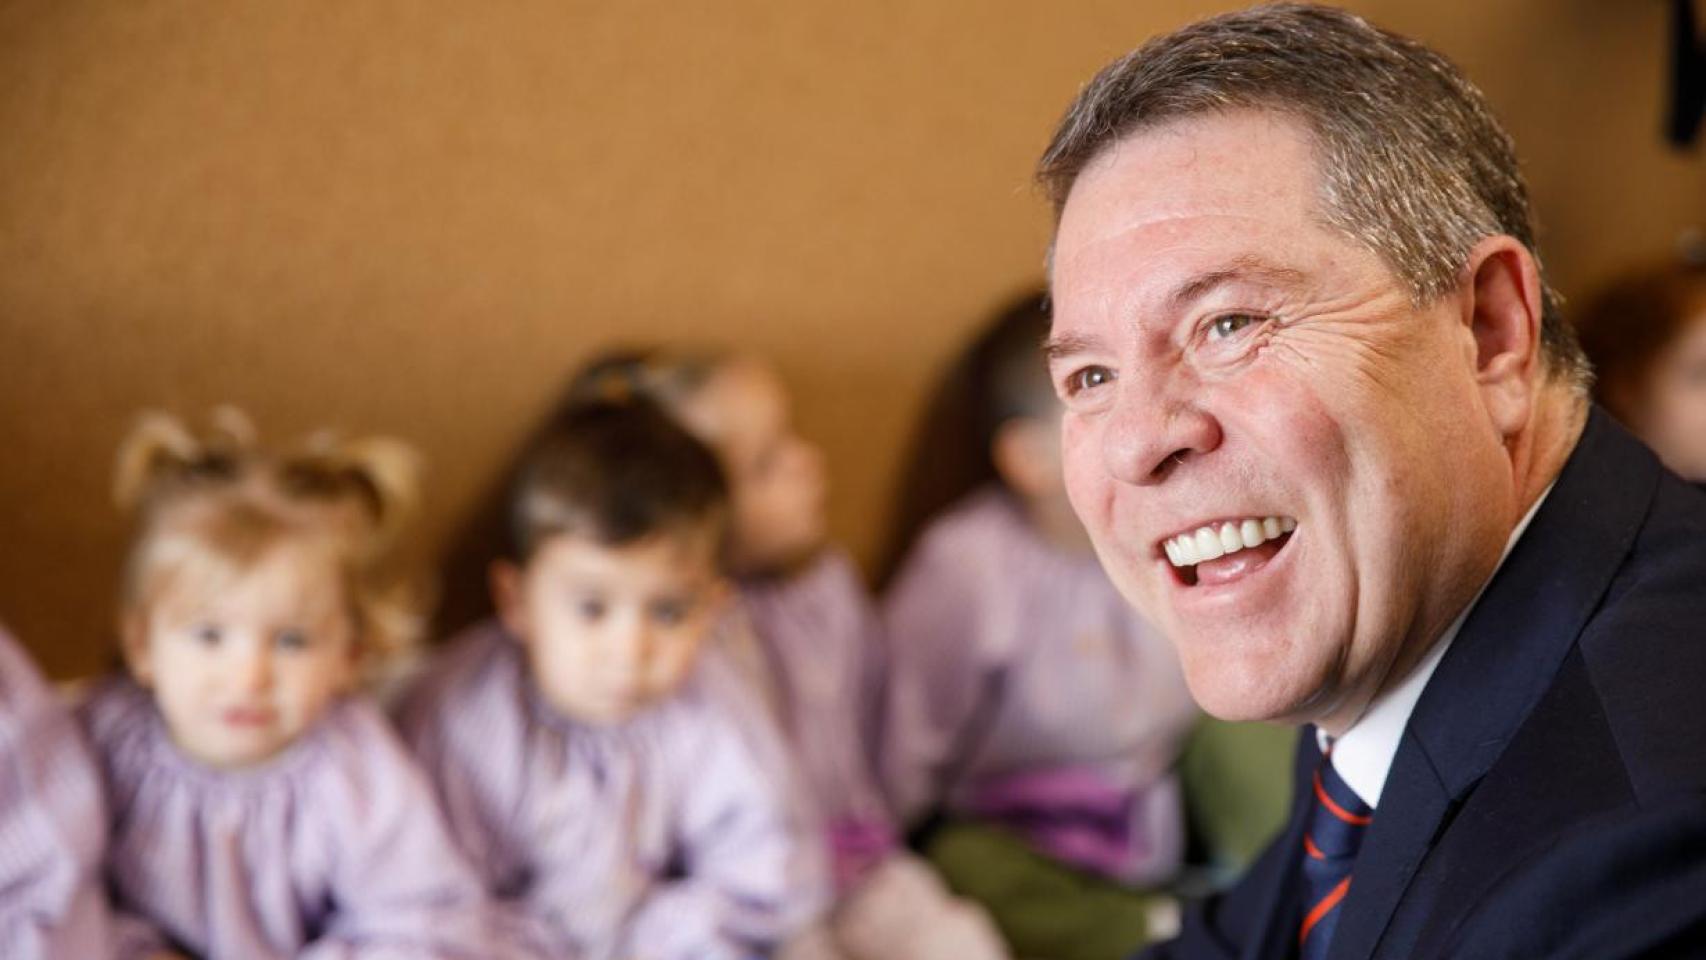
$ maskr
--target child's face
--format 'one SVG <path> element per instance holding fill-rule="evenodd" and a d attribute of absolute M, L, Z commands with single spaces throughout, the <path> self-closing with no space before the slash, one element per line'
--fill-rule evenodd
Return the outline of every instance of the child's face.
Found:
<path fill-rule="evenodd" d="M 1044 539 L 1061 549 L 1085 552 L 1091 548 L 1087 536 L 1066 495 L 1061 449 L 1060 421 L 1058 416 L 1044 415 L 1014 418 L 998 429 L 992 442 L 991 457 L 1005 486 L 1024 503 L 1030 519 Z"/>
<path fill-rule="evenodd" d="M 125 652 L 134 676 L 151 688 L 176 744 L 196 759 L 217 767 L 239 767 L 262 762 L 284 749 L 315 722 L 335 698 L 349 687 L 354 677 L 354 631 L 336 564 L 330 552 L 316 545 L 287 541 L 272 548 L 253 567 L 219 583 L 177 584 L 125 624 Z"/>
<path fill-rule="evenodd" d="M 1706 482 L 1706 303 L 1703 303 L 1682 334 L 1660 355 L 1644 385 L 1645 401 L 1639 413 L 1636 431 L 1672 470 L 1694 483 Z"/>
<path fill-rule="evenodd" d="M 599 724 L 619 722 L 653 702 L 675 692 L 690 672 L 701 643 L 718 618 L 726 590 L 716 571 L 716 539 L 709 530 L 658 534 L 624 545 L 606 545 L 582 536 L 562 535 L 546 539 L 522 568 L 501 562 L 494 570 L 494 585 L 505 624 L 525 645 L 535 681 L 551 706 L 576 719 Z"/>
<path fill-rule="evenodd" d="M 687 405 L 682 414 L 689 428 L 718 452 L 730 485 L 732 513 L 729 560 L 736 573 L 765 573 L 799 562 L 818 548 L 825 538 L 825 472 L 820 451 L 794 432 L 786 390 L 773 370 L 753 360 L 739 360 L 725 365 Z"/>

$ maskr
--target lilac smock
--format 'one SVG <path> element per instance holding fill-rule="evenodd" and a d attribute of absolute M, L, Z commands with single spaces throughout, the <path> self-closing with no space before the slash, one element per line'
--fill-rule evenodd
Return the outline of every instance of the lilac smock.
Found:
<path fill-rule="evenodd" d="M 1042 540 L 1010 494 L 984 489 L 949 510 L 925 531 L 883 600 L 890 682 L 880 759 L 885 786 L 904 820 L 911 821 L 937 808 L 1008 826 L 1056 859 L 1129 883 L 1163 879 L 1177 868 L 1183 850 L 1183 809 L 1173 769 L 1184 737 L 1198 716 L 1171 645 L 1130 607 L 1089 552 L 1066 552 Z"/>

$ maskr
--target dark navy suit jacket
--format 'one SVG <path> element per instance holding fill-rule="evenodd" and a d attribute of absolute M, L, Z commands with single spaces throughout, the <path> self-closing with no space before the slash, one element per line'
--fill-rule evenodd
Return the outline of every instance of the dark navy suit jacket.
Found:
<path fill-rule="evenodd" d="M 1664 470 L 1653 455 L 1596 408 L 1550 494 L 1471 612 L 1421 697 L 1403 735 L 1374 819 L 1365 836 L 1329 954 L 1332 959 L 1706 957 L 1706 494 Z M 1298 873 L 1307 784 L 1319 757 L 1312 728 L 1299 739 L 1292 814 L 1287 828 L 1231 892 L 1188 911 L 1180 939 L 1151 949 L 1148 958 L 1281 960 L 1295 954 L 1301 897 Z"/>

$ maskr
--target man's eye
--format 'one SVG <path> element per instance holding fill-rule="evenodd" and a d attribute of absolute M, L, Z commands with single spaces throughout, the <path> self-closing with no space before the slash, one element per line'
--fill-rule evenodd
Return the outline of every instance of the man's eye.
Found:
<path fill-rule="evenodd" d="M 1210 323 L 1208 329 L 1208 335 L 1210 339 L 1228 339 L 1246 328 L 1261 322 L 1261 318 L 1253 315 L 1245 314 L 1229 314 L 1215 318 Z"/>
<path fill-rule="evenodd" d="M 1112 381 L 1113 377 L 1112 371 L 1102 366 L 1089 366 L 1073 372 L 1068 377 L 1066 383 L 1068 397 L 1076 395 L 1086 390 L 1094 389 Z"/>
<path fill-rule="evenodd" d="M 307 649 L 310 644 L 310 639 L 306 631 L 298 629 L 286 629 L 277 633 L 274 639 L 275 645 L 280 649 L 290 651 L 299 651 Z"/>

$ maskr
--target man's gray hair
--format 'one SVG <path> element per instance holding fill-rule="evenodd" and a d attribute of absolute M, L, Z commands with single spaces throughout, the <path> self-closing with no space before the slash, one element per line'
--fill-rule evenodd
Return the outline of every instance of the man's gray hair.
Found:
<path fill-rule="evenodd" d="M 1418 307 L 1435 301 L 1457 287 L 1471 247 L 1488 236 L 1507 234 L 1536 251 L 1532 212 L 1512 141 L 1494 117 L 1483 94 L 1447 59 L 1416 41 L 1385 31 L 1346 11 L 1306 4 L 1280 3 L 1214 17 L 1151 40 L 1103 69 L 1068 108 L 1039 164 L 1037 176 L 1054 205 L 1057 218 L 1078 175 L 1110 146 L 1140 130 L 1207 113 L 1249 108 L 1285 113 L 1301 122 L 1311 133 L 1320 170 L 1323 218 L 1327 224 L 1373 250 L 1402 279 Z M 1542 352 L 1553 371 L 1581 386 L 1591 377 L 1582 352 L 1559 309 L 1559 299 L 1543 277 Z"/>

